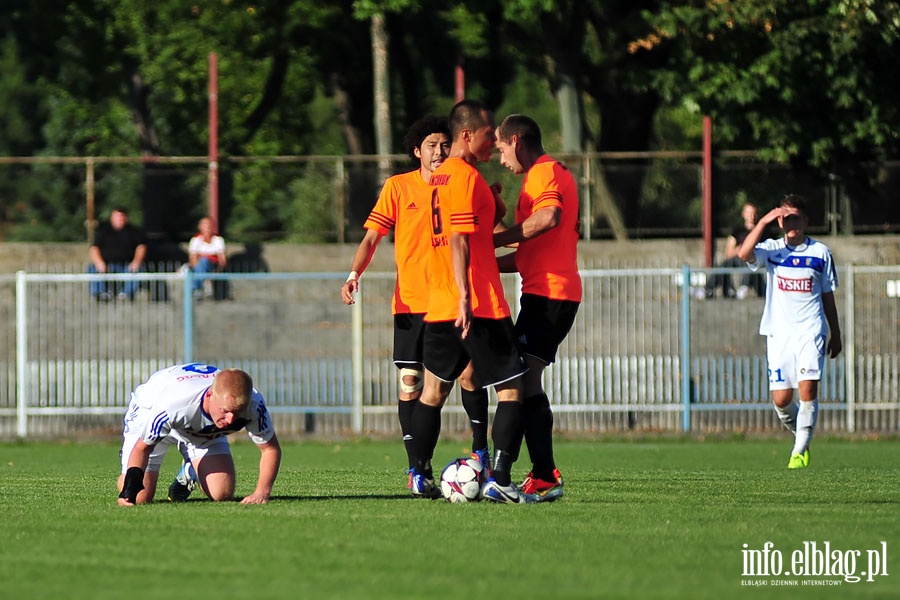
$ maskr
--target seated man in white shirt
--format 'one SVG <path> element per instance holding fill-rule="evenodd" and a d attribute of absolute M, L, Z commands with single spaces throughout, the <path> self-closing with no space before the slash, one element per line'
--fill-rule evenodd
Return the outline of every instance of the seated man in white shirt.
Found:
<path fill-rule="evenodd" d="M 225 244 L 224 239 L 214 233 L 213 220 L 209 217 L 203 217 L 198 224 L 198 233 L 191 238 L 188 249 L 189 255 L 189 266 L 195 274 L 199 274 L 222 271 L 226 265 Z M 200 299 L 204 297 L 203 289 L 205 281 L 210 281 L 207 287 L 210 291 L 205 295 L 211 298 L 213 285 L 211 280 L 206 280 L 198 277 L 194 279 L 193 286 L 194 297 Z"/>

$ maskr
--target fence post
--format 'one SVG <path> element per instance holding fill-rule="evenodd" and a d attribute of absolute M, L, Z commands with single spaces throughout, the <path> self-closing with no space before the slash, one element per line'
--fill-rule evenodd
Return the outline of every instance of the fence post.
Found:
<path fill-rule="evenodd" d="M 592 234 L 591 230 L 593 225 L 592 200 L 591 193 L 592 182 L 591 161 L 590 153 L 587 152 L 582 155 L 582 185 L 581 189 L 583 202 L 582 217 L 582 225 L 583 239 L 587 241 L 591 240 Z"/>
<path fill-rule="evenodd" d="M 846 267 L 847 279 L 847 290 L 845 295 L 847 299 L 846 316 L 846 323 L 842 338 L 844 345 L 844 366 L 846 385 L 846 424 L 848 433 L 855 433 L 855 400 L 857 391 L 855 366 L 856 362 L 855 333 L 855 274 L 852 262 Z"/>
<path fill-rule="evenodd" d="M 691 268 L 687 265 L 682 266 L 682 302 L 681 307 L 682 311 L 681 326 L 681 367 L 683 412 L 682 417 L 682 428 L 684 432 L 689 432 L 691 428 L 691 379 L 690 356 L 690 312 L 691 290 Z"/>
<path fill-rule="evenodd" d="M 17 378 L 16 386 L 17 392 L 17 434 L 20 439 L 26 438 L 28 431 L 28 412 L 27 407 L 29 390 L 28 389 L 27 364 L 27 340 L 28 336 L 27 327 L 26 273 L 23 269 L 16 272 L 16 346 Z"/>
<path fill-rule="evenodd" d="M 190 268 L 184 268 L 182 271 L 184 277 L 182 281 L 183 287 L 183 300 L 184 304 L 183 323 L 183 340 L 184 350 L 183 363 L 193 363 L 193 272 Z"/>
<path fill-rule="evenodd" d="M 363 427 L 363 298 L 362 287 L 359 288 L 355 304 L 351 305 L 351 329 L 352 351 L 352 364 L 351 368 L 352 378 L 352 402 L 351 425 L 352 431 L 356 434 L 362 433 Z"/>

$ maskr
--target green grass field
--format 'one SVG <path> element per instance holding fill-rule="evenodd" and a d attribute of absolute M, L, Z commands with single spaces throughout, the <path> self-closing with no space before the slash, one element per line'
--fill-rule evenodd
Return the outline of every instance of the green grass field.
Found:
<path fill-rule="evenodd" d="M 283 465 L 272 502 L 262 507 L 194 500 L 122 509 L 116 503 L 117 444 L 0 444 L 0 599 L 194 598 L 447 598 L 465 600 L 498 596 L 514 598 L 900 598 L 900 516 L 898 440 L 822 439 L 814 444 L 810 469 L 787 471 L 788 437 L 771 440 L 718 440 L 564 441 L 557 444 L 557 458 L 567 482 L 565 498 L 553 504 L 514 506 L 474 503 L 463 505 L 409 498 L 405 488 L 404 453 L 400 442 L 370 441 L 285 443 Z M 790 569 L 792 553 L 812 541 L 848 557 L 860 550 L 855 573 L 866 570 L 867 551 L 887 549 L 878 578 L 851 584 L 838 577 L 743 577 L 743 544 L 760 551 L 767 541 L 784 557 L 784 570 Z M 234 444 L 239 494 L 249 493 L 255 481 L 258 452 L 250 443 Z M 463 454 L 463 442 L 441 442 L 434 462 L 441 463 Z M 774 582 L 792 581 L 842 582 L 840 586 L 775 587 Z M 177 467 L 171 455 L 163 468 L 160 495 Z M 746 581 L 767 582 L 767 586 L 748 586 Z"/>

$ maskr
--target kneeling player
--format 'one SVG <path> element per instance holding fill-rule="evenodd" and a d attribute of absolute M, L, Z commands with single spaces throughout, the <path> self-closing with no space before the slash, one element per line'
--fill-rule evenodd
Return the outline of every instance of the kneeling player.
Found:
<path fill-rule="evenodd" d="M 169 445 L 176 444 L 185 461 L 169 491 L 169 500 L 185 500 L 198 483 L 209 498 L 215 501 L 232 500 L 235 489 L 235 468 L 226 436 L 245 428 L 261 452 L 258 480 L 255 491 L 241 501 L 245 504 L 259 504 L 268 502 L 280 465 L 281 449 L 262 395 L 255 389 L 249 374 L 237 369 L 220 370 L 215 367 L 198 363 L 174 366 L 158 371 L 134 390 L 124 421 L 121 474 L 118 480 L 119 506 L 150 503 L 155 494 L 161 464 Z"/>

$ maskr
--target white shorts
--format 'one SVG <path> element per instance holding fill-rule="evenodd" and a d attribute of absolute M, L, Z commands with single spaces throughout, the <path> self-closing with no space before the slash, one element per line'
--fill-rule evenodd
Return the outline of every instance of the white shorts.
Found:
<path fill-rule="evenodd" d="M 151 452 L 146 472 L 159 472 L 161 466 L 166 453 L 171 445 L 175 444 L 185 461 L 195 462 L 207 455 L 230 454 L 230 448 L 227 437 L 223 436 L 206 440 L 200 443 L 188 439 L 176 431 L 172 431 L 169 435 L 158 443 Z M 148 408 L 142 407 L 132 400 L 124 420 L 123 437 L 123 444 L 120 451 L 121 467 L 122 475 L 127 471 L 130 455 L 137 442 L 141 437 L 151 413 Z"/>
<path fill-rule="evenodd" d="M 823 335 L 805 335 L 801 336 L 767 336 L 767 353 L 769 384 L 769 390 L 777 390 L 797 388 L 800 381 L 812 380 L 816 381 L 820 380 L 824 363 L 826 339 Z"/>

